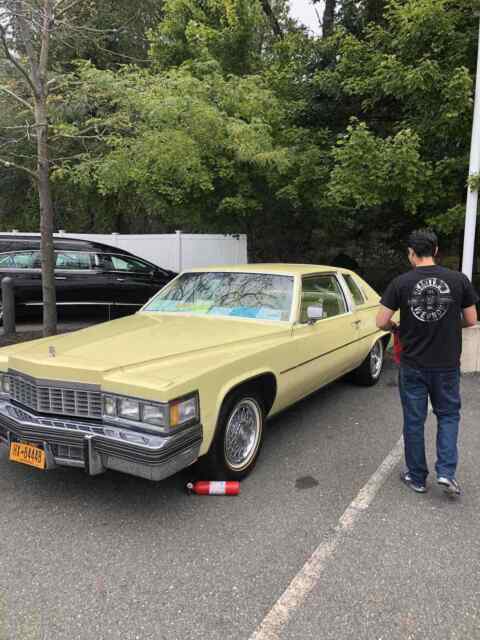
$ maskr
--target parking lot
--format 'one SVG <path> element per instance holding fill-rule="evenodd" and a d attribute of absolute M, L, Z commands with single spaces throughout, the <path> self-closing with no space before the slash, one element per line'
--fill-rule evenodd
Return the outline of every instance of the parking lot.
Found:
<path fill-rule="evenodd" d="M 46 474 L 8 462 L 6 453 L 0 454 L 0 534 L 2 557 L 0 580 L 0 639 L 167 640 L 289 639 L 441 640 L 480 638 L 478 525 L 480 477 L 477 454 L 480 450 L 478 376 L 463 377 L 464 405 L 461 479 L 466 494 L 458 501 L 449 500 L 433 485 L 426 497 L 411 493 L 398 481 L 398 445 L 401 423 L 394 366 L 389 362 L 380 383 L 372 389 L 357 388 L 343 381 L 330 386 L 271 421 L 261 457 L 253 474 L 243 482 L 240 497 L 187 496 L 183 487 L 194 475 L 188 470 L 157 485 L 113 472 L 92 478 L 78 470 L 62 469 Z M 339 521 L 346 512 L 359 515 L 339 534 Z M 354 499 L 367 484 L 369 499 L 361 504 Z M 433 446 L 435 430 L 431 427 L 429 441 Z"/>

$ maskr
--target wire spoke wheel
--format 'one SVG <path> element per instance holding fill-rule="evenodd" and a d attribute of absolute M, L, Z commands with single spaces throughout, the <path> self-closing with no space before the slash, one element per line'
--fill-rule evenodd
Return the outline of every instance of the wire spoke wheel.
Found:
<path fill-rule="evenodd" d="M 381 340 L 378 340 L 373 347 L 370 353 L 370 369 L 371 375 L 373 379 L 378 379 L 381 373 L 383 366 L 384 355 L 383 344 Z"/>
<path fill-rule="evenodd" d="M 248 467 L 256 455 L 261 441 L 262 431 L 262 413 L 260 408 L 255 400 L 250 398 L 244 398 L 235 405 L 229 417 L 226 427 L 224 437 L 224 455 L 227 466 L 234 471 L 241 471 Z"/>

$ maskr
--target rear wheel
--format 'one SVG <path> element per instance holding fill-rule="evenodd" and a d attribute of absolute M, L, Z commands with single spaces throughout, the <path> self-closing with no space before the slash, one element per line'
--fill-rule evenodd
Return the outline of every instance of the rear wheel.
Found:
<path fill-rule="evenodd" d="M 262 401 L 256 394 L 245 392 L 234 395 L 225 402 L 220 413 L 217 433 L 208 453 L 200 461 L 200 467 L 204 472 L 209 474 L 208 479 L 229 480 L 240 480 L 247 476 L 255 466 L 263 441 L 265 414 Z"/>
<path fill-rule="evenodd" d="M 363 386 L 372 386 L 376 384 L 380 378 L 382 372 L 384 361 L 384 344 L 382 338 L 376 341 L 367 357 L 361 365 L 352 373 L 352 379 L 354 383 Z"/>

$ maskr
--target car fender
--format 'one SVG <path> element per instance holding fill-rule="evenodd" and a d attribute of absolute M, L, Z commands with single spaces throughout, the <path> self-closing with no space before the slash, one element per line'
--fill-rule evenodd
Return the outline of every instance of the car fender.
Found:
<path fill-rule="evenodd" d="M 214 428 L 211 433 L 211 437 L 207 447 L 209 448 L 214 439 L 219 427 L 219 417 L 222 406 L 227 396 L 236 388 L 246 383 L 253 381 L 266 374 L 274 376 L 275 380 L 278 378 L 273 370 L 265 368 L 259 368 L 228 379 L 220 388 L 217 395 L 215 403 L 213 425 L 214 423 Z"/>

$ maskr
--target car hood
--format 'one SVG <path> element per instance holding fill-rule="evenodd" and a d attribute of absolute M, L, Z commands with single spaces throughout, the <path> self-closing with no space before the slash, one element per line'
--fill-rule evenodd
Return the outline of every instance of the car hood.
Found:
<path fill-rule="evenodd" d="M 283 324 L 227 318 L 138 313 L 138 314 L 71 333 L 4 348 L 0 352 L 0 365 L 4 370 L 8 368 L 39 378 L 101 384 L 106 377 L 118 374 L 133 376 L 136 370 L 144 370 L 164 360 L 168 361 L 168 378 L 163 379 L 156 374 L 154 384 L 166 386 L 176 378 L 175 363 L 185 361 L 185 357 L 216 350 L 223 351 L 228 347 L 245 343 L 250 346 L 257 341 L 289 331 L 287 327 Z"/>

